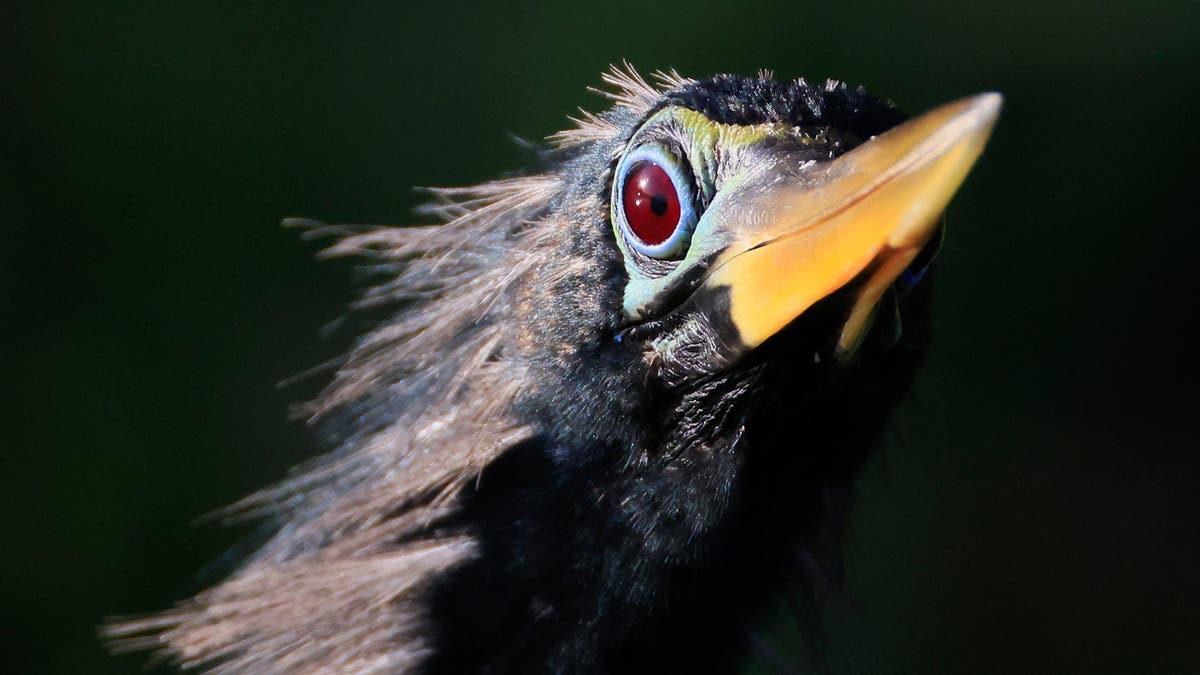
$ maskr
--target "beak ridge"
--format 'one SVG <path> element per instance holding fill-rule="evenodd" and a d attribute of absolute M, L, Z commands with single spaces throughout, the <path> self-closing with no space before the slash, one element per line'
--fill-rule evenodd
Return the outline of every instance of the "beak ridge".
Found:
<path fill-rule="evenodd" d="M 775 164 L 747 179 L 728 200 L 711 205 L 709 217 L 716 217 L 730 244 L 715 261 L 703 285 L 710 290 L 728 289 L 728 318 L 746 352 L 755 348 L 817 302 L 865 275 L 838 339 L 838 353 L 851 352 L 881 296 L 935 233 L 941 214 L 982 151 L 1000 111 L 1001 95 L 988 93 L 946 104 L 900 125 L 833 160 L 792 171 Z"/>

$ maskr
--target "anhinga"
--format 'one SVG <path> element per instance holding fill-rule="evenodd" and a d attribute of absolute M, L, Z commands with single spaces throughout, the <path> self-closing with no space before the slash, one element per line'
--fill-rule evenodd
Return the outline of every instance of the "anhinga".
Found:
<path fill-rule="evenodd" d="M 849 483 L 908 385 L 927 342 L 929 283 L 920 283 L 940 237 L 940 214 L 982 149 L 999 111 L 1000 96 L 983 93 L 907 121 L 891 104 L 844 84 L 723 75 L 700 81 L 660 73 L 652 86 L 631 70 L 615 69 L 605 77 L 614 107 L 552 137 L 539 170 L 518 177 L 437 193 L 442 226 L 345 230 L 330 252 L 368 257 L 385 279 L 365 293 L 359 305 L 389 311 L 389 318 L 355 344 L 312 411 L 336 440 L 334 452 L 239 505 L 276 523 L 271 537 L 226 580 L 163 614 L 109 627 L 125 647 L 157 649 L 179 664 L 224 672 L 613 673 L 732 671 L 748 652 L 749 629 L 843 511 Z"/>

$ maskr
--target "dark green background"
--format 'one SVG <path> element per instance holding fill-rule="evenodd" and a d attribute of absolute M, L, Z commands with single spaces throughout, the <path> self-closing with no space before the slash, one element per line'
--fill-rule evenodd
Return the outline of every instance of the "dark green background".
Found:
<path fill-rule="evenodd" d="M 781 76 L 835 77 L 866 85 L 914 112 L 983 89 L 1001 90 L 1008 100 L 991 146 L 951 207 L 933 355 L 888 445 L 865 477 L 850 550 L 850 641 L 868 666 L 909 673 L 1199 672 L 1197 518 L 1195 277 L 1200 240 L 1195 208 L 1200 35 L 1195 0 L 1115 4 L 1077 0 L 996 2 L 648 2 L 510 7 L 423 3 L 416 8 L 244 1 L 195 3 L 80 3 L 70 8 L 0 8 L 0 303 L 4 550 L 0 558 L 0 670 L 7 672 L 136 672 L 141 659 L 106 657 L 93 629 L 107 613 L 155 610 L 198 588 L 197 572 L 235 542 L 240 532 L 193 520 L 276 478 L 315 448 L 301 425 L 285 422 L 287 406 L 311 394 L 315 384 L 277 390 L 275 383 L 337 354 L 345 339 L 319 337 L 354 292 L 348 265 L 312 261 L 316 249 L 277 225 L 281 216 L 304 215 L 340 222 L 411 222 L 415 185 L 463 185 L 518 168 L 526 158 L 510 135 L 536 140 L 564 126 L 564 115 L 605 104 L 586 92 L 609 62 L 627 59 L 645 70 L 674 67 L 691 76 L 772 68 Z"/>

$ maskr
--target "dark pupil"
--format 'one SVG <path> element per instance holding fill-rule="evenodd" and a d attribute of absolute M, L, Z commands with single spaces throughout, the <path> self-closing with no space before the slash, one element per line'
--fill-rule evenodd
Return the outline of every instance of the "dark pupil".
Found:
<path fill-rule="evenodd" d="M 681 206 L 676 187 L 668 174 L 661 166 L 649 161 L 636 163 L 628 172 L 622 196 L 626 220 L 634 236 L 645 244 L 656 246 L 668 240 L 676 230 L 681 217 Z"/>

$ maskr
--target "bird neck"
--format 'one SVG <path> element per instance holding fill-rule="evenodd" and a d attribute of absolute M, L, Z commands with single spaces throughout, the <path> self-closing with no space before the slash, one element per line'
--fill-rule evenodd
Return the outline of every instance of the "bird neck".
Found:
<path fill-rule="evenodd" d="M 563 447 L 562 440 L 542 437 L 510 449 L 466 496 L 460 519 L 478 540 L 478 556 L 444 576 L 433 590 L 430 605 L 434 647 L 426 672 L 624 672 L 735 669 L 748 644 L 747 625 L 755 621 L 795 560 L 787 553 L 799 537 L 807 536 L 822 501 L 796 479 L 779 481 L 776 467 L 759 466 L 748 457 L 796 457 L 795 448 L 770 447 L 786 443 L 754 434 L 743 389 L 759 385 L 757 374 L 747 374 L 738 381 L 714 381 L 687 393 L 672 408 L 674 431 L 650 450 L 589 445 Z"/>

